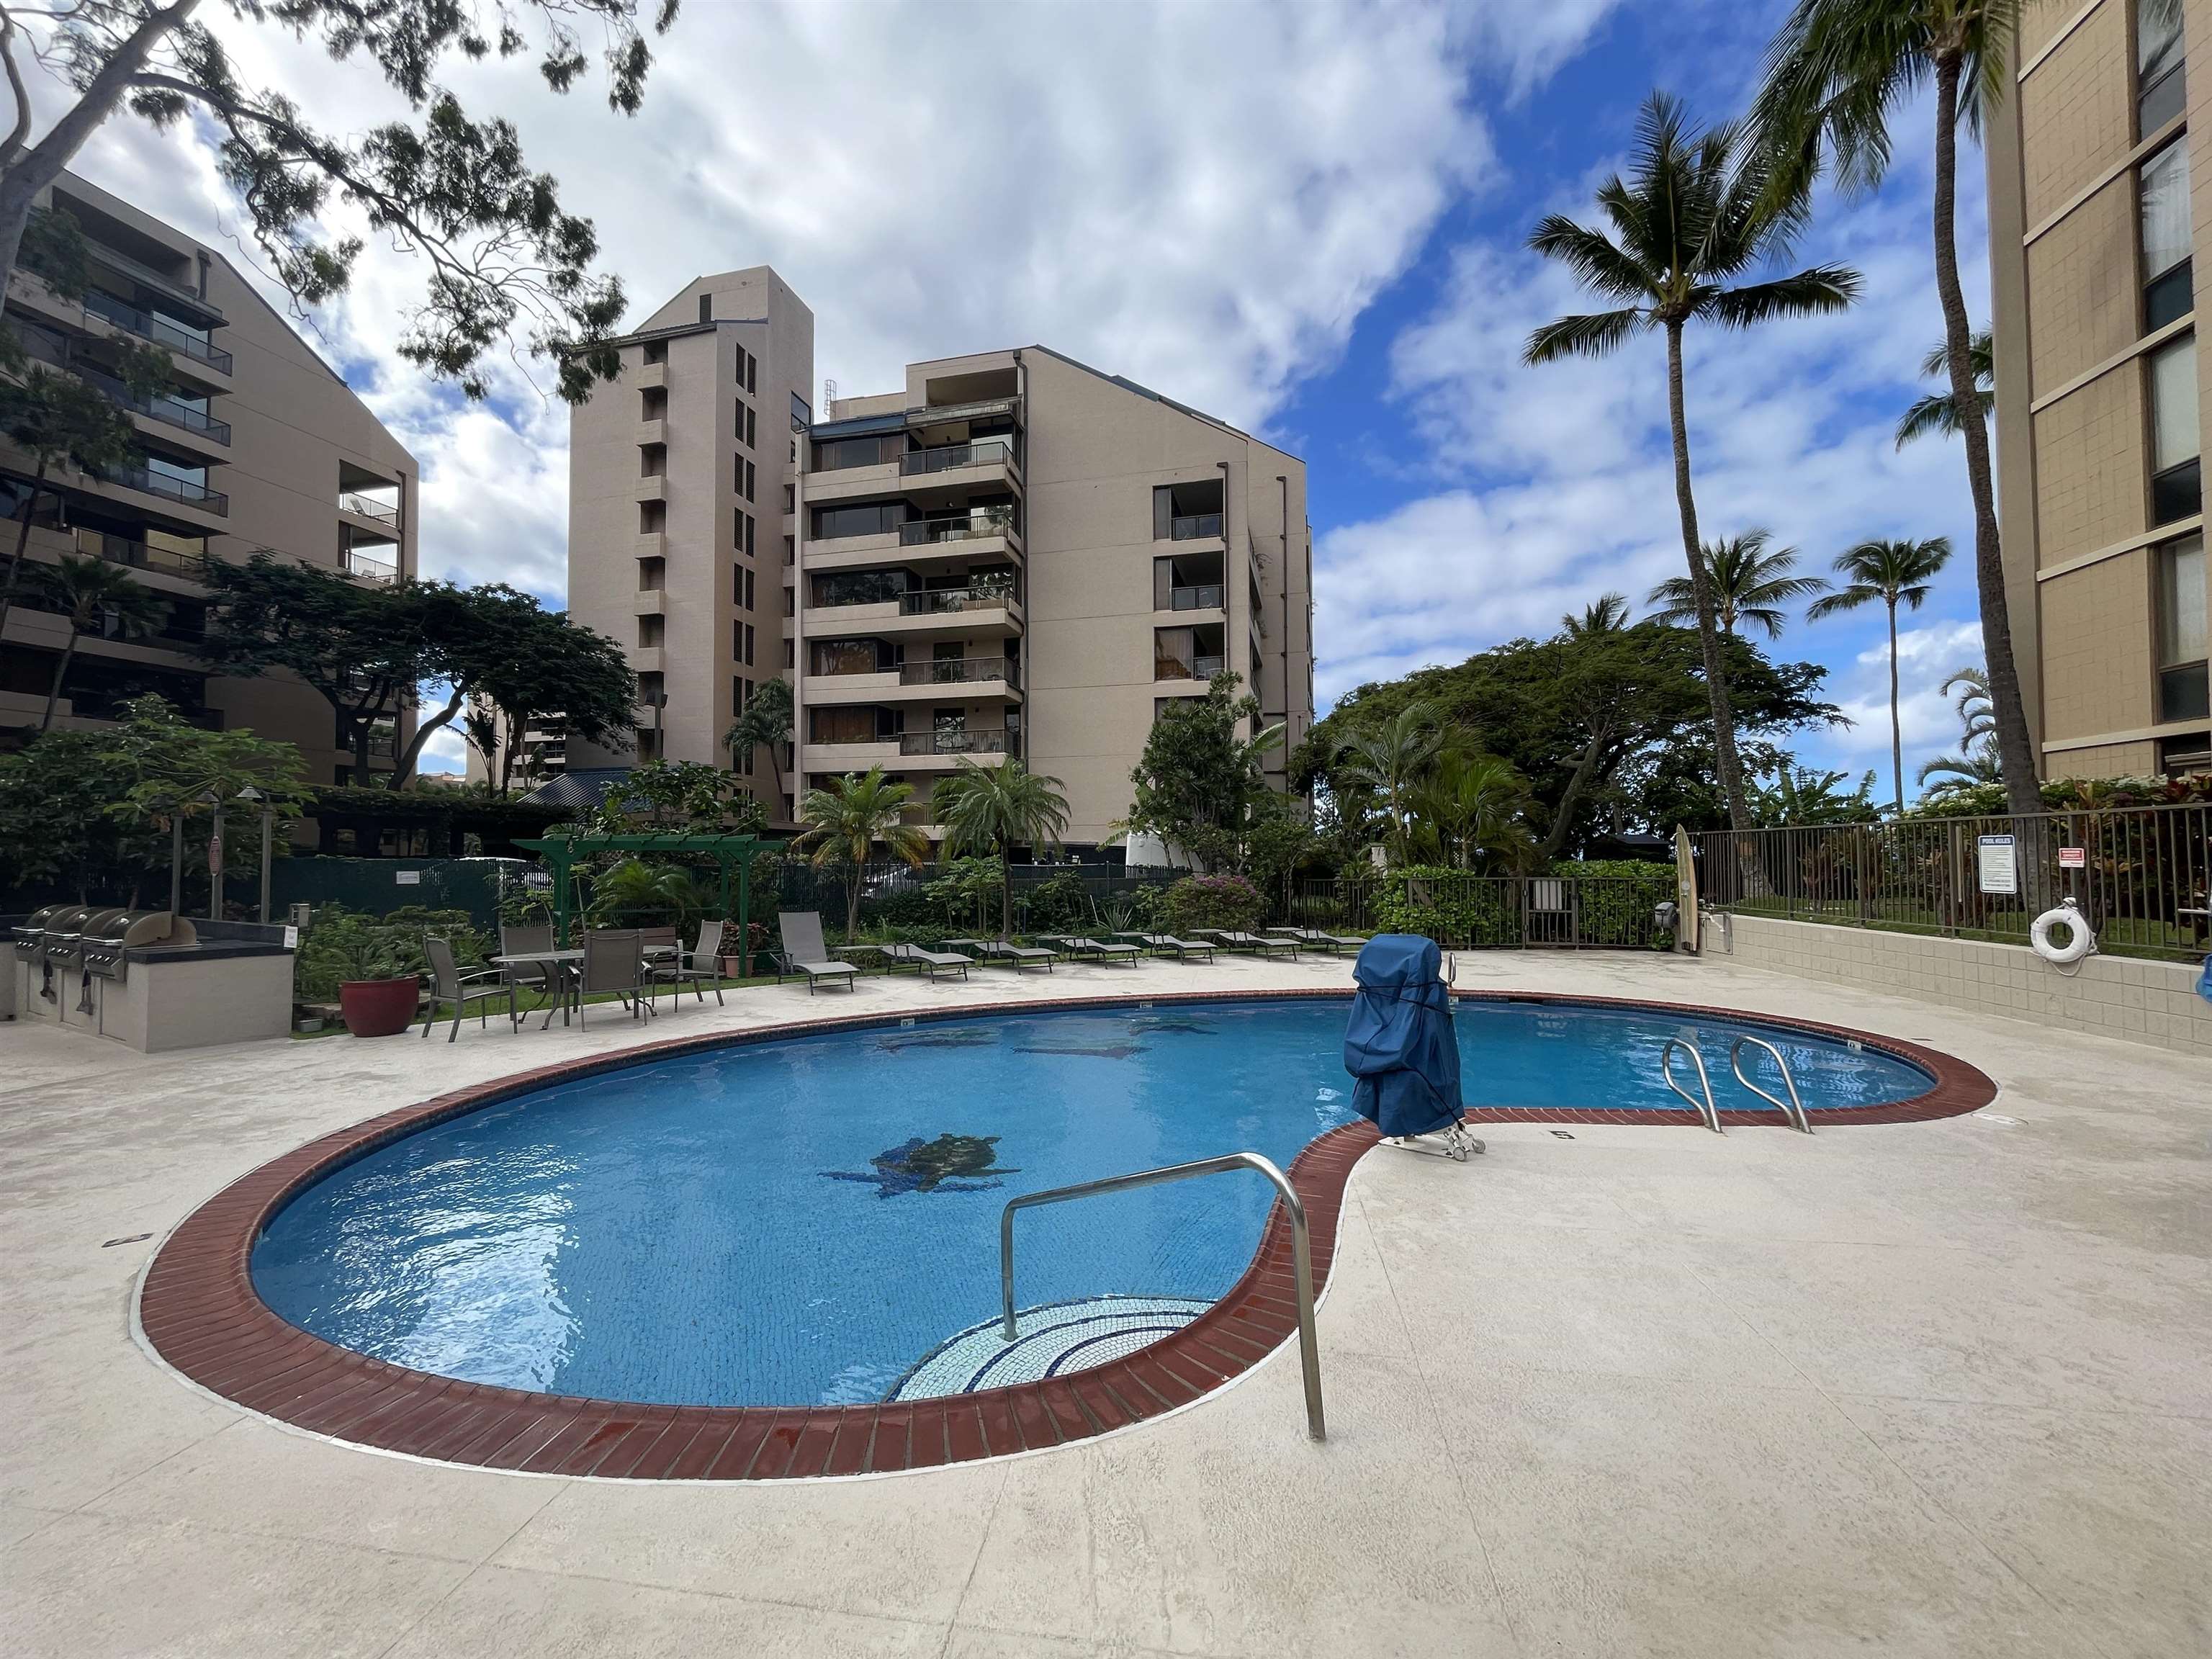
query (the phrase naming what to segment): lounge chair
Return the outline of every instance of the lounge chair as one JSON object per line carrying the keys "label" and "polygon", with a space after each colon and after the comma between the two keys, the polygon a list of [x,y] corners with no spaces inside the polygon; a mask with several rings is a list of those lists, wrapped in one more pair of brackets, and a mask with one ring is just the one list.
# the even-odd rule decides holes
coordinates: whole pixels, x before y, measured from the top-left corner
{"label": "lounge chair", "polygon": [[[656,988],[667,981],[679,1002],[681,986],[687,981],[694,986],[696,1000],[703,1004],[702,983],[710,983],[716,991],[718,1005],[724,1003],[720,985],[720,941],[725,925],[721,921],[702,921],[696,941],[690,952],[678,951],[673,957],[646,955],[644,964],[649,983]],[[641,941],[641,946],[649,946],[649,941]]]}
{"label": "lounge chair", "polygon": [[587,1024],[588,1000],[593,994],[616,992],[633,1020],[648,1012],[647,973],[636,929],[596,929],[585,933],[580,978],[578,988],[578,1024]]}
{"label": "lounge chair", "polygon": [[516,1022],[515,985],[501,969],[493,969],[465,975],[459,970],[449,941],[433,936],[425,937],[424,950],[433,981],[426,994],[428,1006],[422,1034],[426,1040],[438,1019],[438,1004],[450,1001],[453,1009],[449,1043],[456,1039],[459,1024],[469,1006],[478,1006],[481,1026],[484,1024],[489,1001],[503,994],[507,998],[511,1026]]}
{"label": "lounge chair", "polygon": [[1118,935],[1123,938],[1135,938],[1157,954],[1173,954],[1180,960],[1188,961],[1194,955],[1211,962],[1215,957],[1217,947],[1207,942],[1185,940],[1170,934],[1137,933]]}
{"label": "lounge chair", "polygon": [[915,966],[933,982],[941,972],[957,971],[963,979],[966,979],[968,968],[973,964],[971,958],[960,953],[932,951],[909,944],[893,944],[878,947],[892,964],[905,963]]}
{"label": "lounge chair", "polygon": [[1271,938],[1233,929],[1205,930],[1229,948],[1258,952],[1263,956],[1278,950],[1288,950],[1295,961],[1298,956],[1299,943],[1296,939]]}
{"label": "lounge chair", "polygon": [[1058,953],[1052,951],[1032,946],[1024,946],[1007,940],[980,941],[981,957],[987,962],[995,958],[1007,959],[1018,970],[1026,967],[1042,965],[1049,973]]}
{"label": "lounge chair", "polygon": [[786,971],[805,975],[811,995],[818,981],[843,978],[849,990],[854,989],[857,970],[853,965],[830,957],[824,945],[819,913],[779,913],[779,927],[783,948],[779,956],[779,982]]}
{"label": "lounge chair", "polygon": [[1326,949],[1332,954],[1340,954],[1345,949],[1357,950],[1367,943],[1364,939],[1333,934],[1321,930],[1278,926],[1267,929],[1269,934],[1289,936],[1310,948]]}
{"label": "lounge chair", "polygon": [[1085,936],[1042,935],[1045,942],[1058,946],[1071,957],[1087,956],[1107,961],[1126,960],[1130,966],[1136,967],[1139,951],[1136,946],[1099,940]]}

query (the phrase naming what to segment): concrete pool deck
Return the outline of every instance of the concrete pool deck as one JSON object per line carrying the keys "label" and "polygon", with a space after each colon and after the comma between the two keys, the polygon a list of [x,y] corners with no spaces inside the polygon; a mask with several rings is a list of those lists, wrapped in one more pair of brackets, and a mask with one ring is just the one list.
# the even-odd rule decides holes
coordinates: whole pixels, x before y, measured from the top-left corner
{"label": "concrete pool deck", "polygon": [[[2177,1655],[2212,1646],[2212,1063],[1708,961],[1502,952],[1461,957],[1462,985],[1694,1002],[1866,1028],[1958,1054],[2002,1086],[1987,1110],[1942,1122],[1711,1134],[1646,1126],[1486,1125],[1490,1153],[1466,1167],[1381,1150],[1353,1173],[1319,1330],[1331,1439],[1306,1441],[1291,1352],[1174,1417],[1048,1453],[855,1482],[704,1487],[562,1480],[426,1465],[307,1438],[188,1389],[132,1342],[129,1311],[139,1271],[163,1234],[231,1179],[320,1133],[476,1081],[650,1040],[617,1018],[575,1030],[254,1045],[149,1058],[51,1030],[0,1025],[5,1413],[0,1413],[0,1645],[12,1654],[1219,1654]],[[865,978],[854,996],[766,987],[660,1020],[652,1039],[855,1012],[1158,990],[1249,990],[1348,981],[1348,961],[981,974],[970,984]]]}

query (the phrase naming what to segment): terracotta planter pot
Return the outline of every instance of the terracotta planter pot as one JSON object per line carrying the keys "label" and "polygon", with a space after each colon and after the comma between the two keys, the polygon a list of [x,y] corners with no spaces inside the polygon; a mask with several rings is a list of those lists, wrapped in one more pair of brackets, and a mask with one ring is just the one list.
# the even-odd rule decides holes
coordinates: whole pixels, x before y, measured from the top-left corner
{"label": "terracotta planter pot", "polygon": [[374,1037],[398,1035],[409,1028],[420,1004],[420,988],[416,979],[400,979],[343,982],[339,987],[341,1012],[348,1030],[356,1037]]}

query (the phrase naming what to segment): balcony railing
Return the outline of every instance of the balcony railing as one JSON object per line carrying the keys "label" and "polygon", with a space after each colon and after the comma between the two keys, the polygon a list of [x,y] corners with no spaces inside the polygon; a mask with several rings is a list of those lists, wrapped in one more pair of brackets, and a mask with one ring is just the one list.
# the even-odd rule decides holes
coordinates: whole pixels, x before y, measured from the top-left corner
{"label": "balcony railing", "polygon": [[902,685],[960,684],[1009,680],[1008,664],[1004,657],[941,660],[912,661],[904,664],[900,671]]}
{"label": "balcony railing", "polygon": [[1182,680],[1209,680],[1224,669],[1225,660],[1222,655],[1209,655],[1187,659],[1157,658],[1155,664],[1155,681]]}
{"label": "balcony railing", "polygon": [[1012,532],[1012,515],[1008,512],[976,514],[952,519],[909,520],[900,526],[900,538],[902,545],[919,545],[974,539],[1004,537]]}
{"label": "balcony railing", "polygon": [[1206,514],[1174,516],[1171,522],[1171,539],[1177,540],[1216,537],[1223,535],[1223,518],[1219,512]]}
{"label": "balcony railing", "polygon": [[225,374],[232,373],[234,364],[234,356],[188,331],[112,295],[94,289],[87,291],[82,302],[86,311],[134,334],[182,353]]}
{"label": "balcony railing", "polygon": [[132,568],[160,571],[197,579],[202,574],[205,563],[204,556],[181,553],[101,532],[81,528],[72,533],[80,554]]}
{"label": "balcony railing", "polygon": [[228,494],[211,490],[204,483],[176,477],[143,467],[118,467],[103,471],[103,481],[128,489],[163,495],[216,514],[228,516]]}
{"label": "balcony railing", "polygon": [[1225,591],[1222,584],[1176,586],[1170,590],[1170,609],[1176,611],[1220,609],[1225,603]]}
{"label": "balcony railing", "polygon": [[223,313],[193,289],[184,278],[125,254],[103,243],[88,240],[85,246],[91,259],[141,280],[220,319]]}
{"label": "balcony railing", "polygon": [[119,404],[162,422],[204,435],[217,443],[228,444],[232,435],[229,423],[211,417],[205,410],[160,393],[143,398],[133,394],[123,380],[94,368],[81,361],[71,365],[73,371]]}
{"label": "balcony railing", "polygon": [[902,756],[952,755],[1008,752],[1008,732],[1000,729],[969,731],[933,731],[902,734],[899,740]]}
{"label": "balcony railing", "polygon": [[971,443],[911,451],[901,457],[901,470],[902,476],[916,476],[974,466],[1012,465],[1012,447],[1010,441],[1000,438],[981,440]]}
{"label": "balcony railing", "polygon": [[356,515],[396,526],[399,523],[400,510],[397,504],[384,502],[358,492],[342,491],[337,500],[339,509]]}
{"label": "balcony railing", "polygon": [[969,589],[910,591],[900,596],[900,614],[911,616],[961,612],[971,609],[1006,607],[1015,602],[1011,589]]}
{"label": "balcony railing", "polygon": [[398,580],[398,568],[396,562],[376,559],[349,550],[346,556],[348,573],[355,577],[372,584],[387,585]]}

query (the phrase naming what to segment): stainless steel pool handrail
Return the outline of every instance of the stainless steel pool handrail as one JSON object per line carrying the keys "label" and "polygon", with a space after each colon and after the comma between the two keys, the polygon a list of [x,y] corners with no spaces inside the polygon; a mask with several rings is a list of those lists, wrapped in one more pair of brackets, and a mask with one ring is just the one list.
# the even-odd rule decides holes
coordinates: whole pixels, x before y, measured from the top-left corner
{"label": "stainless steel pool handrail", "polygon": [[[1785,1057],[1774,1044],[1747,1033],[1735,1037],[1731,1045],[1729,1058],[1735,1079],[1747,1089],[1781,1109],[1792,1127],[1810,1135],[1813,1132]],[[1786,1102],[1759,1086],[1745,1074],[1741,1060],[1741,1049],[1747,1042],[1770,1054],[1779,1068],[1789,1097]]]}
{"label": "stainless steel pool handrail", "polygon": [[1300,1352],[1310,1437],[1319,1442],[1326,1437],[1315,1323],[1315,1305],[1308,1222],[1304,1205],[1281,1169],[1255,1152],[1239,1152],[1024,1194],[1009,1200],[1002,1210],[1000,1227],[1004,1340],[1016,1340],[1013,1249],[1013,1217],[1018,1210],[1106,1193],[1133,1189],[1240,1169],[1255,1170],[1272,1182],[1291,1221]]}
{"label": "stainless steel pool handrail", "polygon": [[[1669,1088],[1697,1110],[1706,1127],[1717,1133],[1723,1133],[1706,1067],[1695,1044],[1680,1038],[1670,1037],[1662,1048],[1661,1064],[1662,1078]],[[1687,1053],[1698,1074],[1704,1097],[1702,1102],[1689,1094],[1676,1080],[1672,1070],[1673,1054],[1679,1048]]]}

